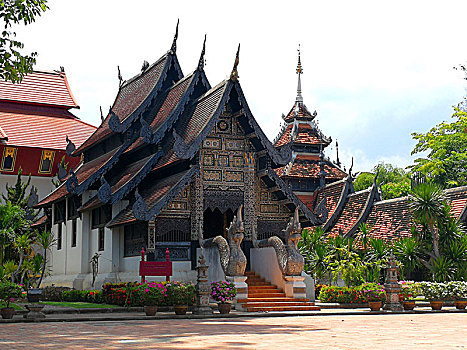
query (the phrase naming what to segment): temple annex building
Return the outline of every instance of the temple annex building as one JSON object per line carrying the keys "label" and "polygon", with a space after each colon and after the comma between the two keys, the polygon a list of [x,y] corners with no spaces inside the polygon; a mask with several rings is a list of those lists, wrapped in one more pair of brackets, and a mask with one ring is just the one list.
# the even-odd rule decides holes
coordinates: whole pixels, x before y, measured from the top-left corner
{"label": "temple annex building", "polygon": [[[239,51],[229,78],[212,86],[204,71],[204,44],[198,63],[189,74],[183,74],[177,58],[177,34],[169,51],[152,64],[144,63],[139,74],[126,81],[121,80],[117,96],[102,124],[82,143],[71,138],[68,145],[76,159],[83,159],[81,164],[72,166],[62,185],[37,204],[35,208],[51,208],[50,217],[57,242],[52,252],[51,275],[44,282],[87,289],[91,287],[92,279],[90,260],[96,253],[100,254],[97,287],[106,281],[137,280],[141,248],[149,252],[149,259],[164,260],[166,247],[174,264],[174,279],[195,281],[200,241],[220,235],[224,236],[239,207],[243,205],[244,238],[241,246],[249,264],[251,251],[258,240],[280,235],[297,208],[301,227],[322,225],[329,234],[356,235],[359,223],[367,221],[374,229],[374,234],[390,238],[410,232],[406,200],[382,201],[376,185],[360,193],[353,190],[353,174],[342,169],[338,157],[334,162],[323,154],[332,141],[320,131],[315,121],[317,113],[308,111],[301,94],[302,67],[299,57],[297,98],[289,113],[283,117],[284,126],[273,143],[266,137],[249,107],[238,78]],[[459,218],[466,220],[467,192],[464,187],[451,192]]]}
{"label": "temple annex building", "polygon": [[56,188],[51,180],[59,171],[58,165],[64,158],[64,163],[71,167],[75,167],[80,163],[80,158],[67,155],[66,150],[66,137],[79,146],[95,131],[95,127],[84,122],[69,111],[79,107],[70,89],[65,72],[61,71],[35,71],[25,76],[20,84],[0,80],[0,152],[1,156],[0,177],[0,192],[6,194],[5,185],[14,186],[16,182],[18,172],[21,167],[24,182],[31,174],[31,185],[37,189],[37,193],[39,200],[43,198]]}

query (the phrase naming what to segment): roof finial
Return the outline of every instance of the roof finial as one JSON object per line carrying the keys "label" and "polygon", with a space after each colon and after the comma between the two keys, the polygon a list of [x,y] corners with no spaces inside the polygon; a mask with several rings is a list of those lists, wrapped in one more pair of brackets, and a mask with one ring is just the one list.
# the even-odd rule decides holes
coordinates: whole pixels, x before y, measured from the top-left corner
{"label": "roof finial", "polygon": [[117,65],[118,71],[119,87],[120,89],[123,84],[123,79],[120,71],[120,67],[118,66]]}
{"label": "roof finial", "polygon": [[176,30],[173,41],[171,48],[171,53],[175,54],[176,52],[177,46],[178,32],[179,22],[179,18],[177,21]]}
{"label": "roof finial", "polygon": [[202,71],[204,69],[205,61],[204,57],[205,55],[205,47],[206,39],[206,35],[205,33],[204,43],[203,41],[203,46],[199,61],[198,66],[198,70]]}
{"label": "roof finial", "polygon": [[301,74],[303,74],[303,69],[301,63],[301,59],[300,55],[301,55],[300,49],[300,45],[299,43],[298,54],[298,62],[296,72],[298,75],[297,95],[296,102],[300,103],[298,104],[303,104],[303,98],[301,94]]}
{"label": "roof finial", "polygon": [[336,161],[336,165],[340,167],[341,163],[339,159],[339,149],[338,142],[336,139],[336,155],[337,153]]}
{"label": "roof finial", "polygon": [[239,43],[233,68],[231,73],[230,80],[232,80],[234,82],[238,81],[238,74],[237,67],[239,63],[239,57],[240,47],[240,43]]}

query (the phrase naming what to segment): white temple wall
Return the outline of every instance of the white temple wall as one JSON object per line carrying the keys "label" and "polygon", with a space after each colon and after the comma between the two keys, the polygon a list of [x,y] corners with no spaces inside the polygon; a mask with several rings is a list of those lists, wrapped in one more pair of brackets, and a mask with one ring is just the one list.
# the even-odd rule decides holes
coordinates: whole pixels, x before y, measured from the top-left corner
{"label": "white temple wall", "polygon": [[267,281],[275,285],[280,289],[284,290],[285,286],[285,281],[279,266],[274,248],[270,247],[265,248],[252,248],[250,251],[250,262],[251,270],[262,277]]}

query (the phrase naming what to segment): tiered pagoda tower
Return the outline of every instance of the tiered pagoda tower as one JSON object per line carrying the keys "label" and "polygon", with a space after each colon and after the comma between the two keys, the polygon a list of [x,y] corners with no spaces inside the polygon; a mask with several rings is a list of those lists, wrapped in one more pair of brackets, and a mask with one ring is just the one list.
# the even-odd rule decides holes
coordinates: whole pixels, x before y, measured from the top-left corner
{"label": "tiered pagoda tower", "polygon": [[277,149],[281,149],[285,147],[291,147],[292,151],[292,160],[286,165],[277,169],[276,172],[306,204],[311,199],[312,195],[318,188],[323,187],[327,184],[340,180],[348,176],[340,167],[340,162],[337,155],[337,160],[333,162],[324,156],[324,149],[332,143],[331,137],[326,137],[319,128],[315,120],[317,112],[310,113],[303,101],[301,86],[301,76],[303,73],[299,49],[298,58],[298,63],[296,71],[298,76],[297,95],[294,105],[287,115],[282,117],[285,123],[274,141],[274,145]]}

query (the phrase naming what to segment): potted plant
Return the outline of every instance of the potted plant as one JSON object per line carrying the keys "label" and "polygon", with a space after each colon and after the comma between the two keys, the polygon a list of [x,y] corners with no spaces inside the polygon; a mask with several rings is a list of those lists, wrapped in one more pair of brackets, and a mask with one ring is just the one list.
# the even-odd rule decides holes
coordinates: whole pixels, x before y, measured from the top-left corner
{"label": "potted plant", "polygon": [[157,308],[162,302],[162,301],[166,295],[167,289],[162,283],[152,282],[154,283],[150,283],[142,285],[139,290],[142,291],[142,301],[144,305],[144,310],[147,316],[153,316],[157,313]]}
{"label": "potted plant", "polygon": [[11,319],[15,313],[15,309],[10,307],[10,302],[17,298],[21,297],[22,293],[22,287],[17,284],[10,282],[6,281],[4,282],[0,282],[0,299],[7,305],[0,310],[1,315],[3,319]]}
{"label": "potted plant", "polygon": [[432,308],[432,310],[441,310],[443,305],[443,300],[446,296],[447,289],[446,288],[446,284],[442,283],[428,282],[422,282],[421,286],[424,297],[429,301]]}
{"label": "potted plant", "polygon": [[211,291],[210,295],[214,300],[218,302],[218,306],[220,314],[228,314],[231,309],[231,304],[230,302],[234,299],[237,294],[236,288],[234,284],[226,281],[216,281],[211,283]]}
{"label": "potted plant", "polygon": [[414,298],[418,295],[418,289],[417,284],[416,284],[412,281],[399,281],[401,288],[399,295],[399,300],[402,304],[404,310],[409,311],[413,310],[415,306],[415,302]]}
{"label": "potted plant", "polygon": [[177,315],[185,315],[188,309],[188,306],[193,305],[195,298],[195,288],[193,284],[189,283],[175,282],[166,284],[168,297],[169,295],[169,300],[174,307],[174,310]]}
{"label": "potted plant", "polygon": [[368,302],[371,311],[379,311],[382,306],[382,304],[386,299],[386,293],[384,289],[381,285],[377,284],[376,283],[376,288],[362,289],[362,293],[364,297]]}
{"label": "potted plant", "polygon": [[462,310],[466,308],[467,304],[467,282],[461,281],[452,281],[447,283],[447,294],[450,300],[451,298],[454,302],[455,307],[460,310]]}

